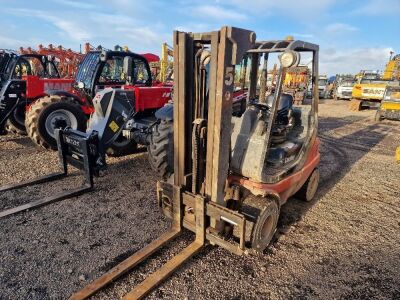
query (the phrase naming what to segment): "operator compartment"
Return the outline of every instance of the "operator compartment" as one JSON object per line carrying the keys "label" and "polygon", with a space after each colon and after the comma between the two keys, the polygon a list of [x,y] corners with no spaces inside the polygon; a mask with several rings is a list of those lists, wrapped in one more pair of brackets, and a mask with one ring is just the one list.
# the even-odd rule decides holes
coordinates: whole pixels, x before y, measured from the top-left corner
{"label": "operator compartment", "polygon": [[[312,126],[316,120],[316,113],[313,105],[314,101],[304,98],[299,101],[296,97],[296,89],[291,92],[284,86],[285,78],[290,72],[290,68],[284,68],[280,66],[278,71],[276,62],[273,69],[268,69],[268,60],[274,60],[269,52],[269,56],[260,54],[262,68],[257,68],[257,76],[258,80],[256,86],[249,87],[248,104],[241,117],[232,117],[231,156],[231,172],[257,182],[276,183],[284,177],[296,171],[300,161],[304,158],[303,154],[307,152],[307,146],[311,138],[315,133]],[[312,53],[301,54],[309,61],[312,57]],[[300,64],[300,55],[298,54],[299,60]]]}

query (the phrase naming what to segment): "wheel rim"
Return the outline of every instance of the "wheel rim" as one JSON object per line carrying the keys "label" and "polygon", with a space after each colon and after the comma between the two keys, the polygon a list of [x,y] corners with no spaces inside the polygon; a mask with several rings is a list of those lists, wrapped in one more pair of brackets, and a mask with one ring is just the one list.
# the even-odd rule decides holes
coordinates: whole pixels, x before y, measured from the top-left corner
{"label": "wheel rim", "polygon": [[317,170],[315,170],[311,176],[307,187],[306,197],[307,201],[311,201],[313,197],[314,197],[317,190],[319,179],[319,171]]}
{"label": "wheel rim", "polygon": [[55,138],[55,129],[61,128],[70,127],[75,130],[78,128],[78,123],[77,119],[73,113],[67,110],[63,109],[59,109],[50,113],[46,119],[45,123],[45,127],[47,132],[51,137]]}
{"label": "wheel rim", "polygon": [[274,226],[274,217],[271,215],[269,215],[266,219],[264,223],[262,228],[261,233],[260,239],[263,239],[270,236],[273,230]]}

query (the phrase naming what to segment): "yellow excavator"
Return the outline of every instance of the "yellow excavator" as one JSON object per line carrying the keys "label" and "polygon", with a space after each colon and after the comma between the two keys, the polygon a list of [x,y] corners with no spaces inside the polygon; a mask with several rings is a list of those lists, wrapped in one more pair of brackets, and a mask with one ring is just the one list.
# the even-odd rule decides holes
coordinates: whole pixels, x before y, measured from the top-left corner
{"label": "yellow excavator", "polygon": [[365,71],[358,74],[358,83],[354,85],[352,92],[352,98],[349,105],[349,110],[358,111],[365,107],[379,107],[380,103],[382,100],[387,86],[399,86],[400,74],[400,54],[394,56],[392,51],[389,61],[386,65],[384,73],[381,77],[377,73],[365,72]]}

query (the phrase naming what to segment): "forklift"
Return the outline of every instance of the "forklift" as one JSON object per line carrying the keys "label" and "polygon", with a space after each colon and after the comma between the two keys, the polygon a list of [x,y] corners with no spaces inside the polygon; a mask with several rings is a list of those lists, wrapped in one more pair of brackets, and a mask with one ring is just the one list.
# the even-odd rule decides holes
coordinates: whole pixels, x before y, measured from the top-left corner
{"label": "forklift", "polygon": [[[157,182],[158,203],[165,216],[171,219],[171,229],[99,278],[72,295],[70,299],[86,299],[148,258],[187,229],[195,234],[195,239],[191,244],[167,262],[126,295],[122,299],[142,299],[194,255],[200,251],[208,244],[217,245],[237,255],[264,251],[270,243],[275,233],[281,207],[292,195],[311,202],[317,190],[319,178],[318,166],[320,158],[317,134],[318,88],[318,45],[296,40],[257,41],[255,32],[233,27],[223,27],[217,31],[198,33],[174,32],[174,79],[173,140],[173,175],[170,179]],[[312,72],[313,96],[309,105],[293,106],[293,96],[283,93],[282,86],[288,68],[299,65],[301,53],[311,54],[313,59]],[[240,117],[231,116],[235,78],[235,66],[239,65],[244,57],[249,58],[251,67],[246,109]],[[279,54],[278,78],[275,86],[267,86],[268,60],[272,54]]]}

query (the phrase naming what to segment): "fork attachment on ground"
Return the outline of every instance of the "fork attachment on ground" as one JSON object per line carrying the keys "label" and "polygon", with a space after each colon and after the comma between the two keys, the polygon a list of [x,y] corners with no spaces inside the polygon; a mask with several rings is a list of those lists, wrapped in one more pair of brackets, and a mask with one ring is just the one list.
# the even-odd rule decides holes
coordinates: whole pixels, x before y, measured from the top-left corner
{"label": "fork attachment on ground", "polygon": [[57,130],[56,134],[58,146],[58,152],[61,171],[14,184],[11,184],[0,187],[0,193],[38,184],[46,183],[62,179],[68,176],[68,165],[71,165],[83,171],[84,182],[81,186],[64,192],[40,199],[12,208],[4,210],[0,212],[0,218],[1,218],[31,209],[37,208],[43,206],[62,200],[83,194],[93,189],[93,176],[98,176],[100,170],[103,165],[104,158],[99,153],[99,142],[97,133],[92,131],[91,135],[70,129]]}

